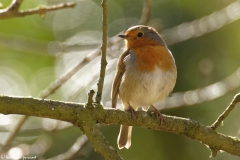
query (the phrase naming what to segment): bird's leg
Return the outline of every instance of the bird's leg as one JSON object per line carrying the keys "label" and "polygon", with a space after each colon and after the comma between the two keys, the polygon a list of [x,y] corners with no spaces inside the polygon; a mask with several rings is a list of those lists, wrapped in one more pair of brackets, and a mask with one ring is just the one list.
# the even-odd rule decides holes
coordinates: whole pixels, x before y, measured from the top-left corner
{"label": "bird's leg", "polygon": [[160,126],[162,126],[164,119],[164,118],[160,112],[160,111],[156,109],[153,105],[150,105],[150,108],[151,106],[154,110],[154,114],[155,112],[156,117],[160,119]]}
{"label": "bird's leg", "polygon": [[133,120],[135,117],[135,112],[136,112],[131,106],[129,102],[128,101],[129,108],[127,109],[131,112],[131,116]]}

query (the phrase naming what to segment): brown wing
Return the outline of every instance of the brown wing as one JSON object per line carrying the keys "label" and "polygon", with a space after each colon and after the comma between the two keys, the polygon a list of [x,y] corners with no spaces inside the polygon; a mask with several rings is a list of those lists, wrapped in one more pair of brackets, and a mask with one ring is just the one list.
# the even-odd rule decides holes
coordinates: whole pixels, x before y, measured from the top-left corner
{"label": "brown wing", "polygon": [[124,61],[123,63],[125,57],[130,54],[129,50],[126,51],[122,54],[121,55],[118,61],[117,65],[116,72],[112,86],[111,96],[112,102],[112,108],[116,108],[117,101],[118,97],[119,89],[121,83],[122,77],[125,71],[125,66]]}

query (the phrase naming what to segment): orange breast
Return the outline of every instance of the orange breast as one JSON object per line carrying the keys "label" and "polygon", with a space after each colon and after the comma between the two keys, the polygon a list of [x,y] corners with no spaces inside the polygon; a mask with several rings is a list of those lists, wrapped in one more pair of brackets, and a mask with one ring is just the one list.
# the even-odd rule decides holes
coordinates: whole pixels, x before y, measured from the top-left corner
{"label": "orange breast", "polygon": [[153,71],[157,68],[155,67],[160,67],[163,71],[167,71],[173,68],[174,66],[174,61],[172,57],[168,51],[164,46],[154,45],[144,45],[146,46],[133,48],[131,50],[136,54],[137,60],[137,69],[143,71]]}

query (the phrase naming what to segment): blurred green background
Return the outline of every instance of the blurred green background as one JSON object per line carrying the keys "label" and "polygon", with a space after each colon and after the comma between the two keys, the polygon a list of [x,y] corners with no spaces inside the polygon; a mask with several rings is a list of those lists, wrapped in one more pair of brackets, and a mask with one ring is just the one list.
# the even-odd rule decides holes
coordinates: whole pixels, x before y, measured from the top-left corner
{"label": "blurred green background", "polygon": [[[177,83],[172,95],[181,95],[185,101],[182,105],[165,105],[162,114],[191,118],[205,125],[211,125],[227,106],[235,94],[240,91],[240,44],[240,1],[230,0],[204,0],[200,1],[194,0],[152,0],[151,16],[147,25],[154,27],[162,34],[174,56],[178,71]],[[75,0],[77,6],[73,9],[65,9],[48,13],[43,17],[37,15],[8,19],[0,21],[0,94],[8,95],[37,97],[40,91],[46,88],[53,81],[58,78],[76,65],[87,55],[97,50],[101,44],[101,0],[89,0],[85,1]],[[181,135],[144,129],[139,127],[133,127],[132,146],[128,149],[119,150],[120,155],[127,160],[170,160],[174,159],[183,160],[202,160],[209,159],[210,151],[204,144]],[[8,155],[16,154],[35,155],[40,159],[47,159],[68,151],[81,134],[80,130],[68,123],[47,119],[31,117],[24,125],[10,145]],[[98,77],[100,60],[98,56],[76,74],[55,93],[47,98],[57,100],[83,102],[87,101],[87,93],[89,89],[96,89],[96,84]],[[108,4],[109,10],[109,38],[130,27],[137,24],[141,16],[144,0],[109,0]],[[108,62],[103,99],[103,105],[110,108],[110,90],[117,58],[124,49],[122,41],[108,49]],[[233,136],[240,137],[240,109],[239,104],[224,122],[224,126],[219,127],[216,131]],[[0,115],[0,141],[2,147],[7,137],[20,117],[16,115]],[[117,148],[116,141],[120,125],[102,125],[101,130],[114,148]],[[104,159],[95,152],[90,143],[86,143],[78,156],[75,156],[71,159],[98,160]],[[35,1],[25,0],[20,9],[27,9],[43,5],[51,5],[67,1],[45,0]],[[194,95],[185,93],[199,93],[195,89],[200,89],[211,85],[203,95],[204,100],[197,99],[194,104],[190,105],[194,99]],[[240,158],[223,152],[218,154],[214,159],[221,160],[236,160]],[[0,0],[4,7],[10,4],[10,0]],[[57,159],[64,159],[60,155]],[[120,102],[118,107],[122,108]],[[193,92],[186,91],[193,90]]]}

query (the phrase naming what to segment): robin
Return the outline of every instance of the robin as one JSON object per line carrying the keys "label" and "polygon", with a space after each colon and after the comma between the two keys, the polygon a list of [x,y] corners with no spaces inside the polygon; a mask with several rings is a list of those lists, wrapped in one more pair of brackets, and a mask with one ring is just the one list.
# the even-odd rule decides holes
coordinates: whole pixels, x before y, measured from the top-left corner
{"label": "robin", "polygon": [[[111,99],[112,97],[112,107],[116,108],[118,96],[121,100],[124,110],[130,110],[133,117],[135,110],[136,112],[140,106],[146,112],[151,106],[154,110],[156,116],[160,118],[160,126],[163,122],[163,117],[159,111],[153,106],[154,103],[159,102],[165,99],[173,89],[176,82],[177,73],[174,59],[171,53],[166,44],[162,38],[154,28],[147,26],[142,25],[138,25],[130,28],[126,31],[124,35],[120,35],[118,36],[126,40],[126,46],[127,50],[121,54],[117,64],[116,72],[112,86]],[[131,145],[131,138],[132,126],[121,125],[119,134],[117,142],[119,149],[126,148],[128,149]]]}

